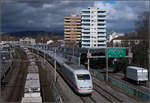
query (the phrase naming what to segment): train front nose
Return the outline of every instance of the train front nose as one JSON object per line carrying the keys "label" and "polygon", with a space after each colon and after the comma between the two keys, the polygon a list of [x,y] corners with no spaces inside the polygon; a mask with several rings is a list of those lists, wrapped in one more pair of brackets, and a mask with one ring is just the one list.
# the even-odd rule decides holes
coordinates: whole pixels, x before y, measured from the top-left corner
{"label": "train front nose", "polygon": [[80,80],[79,84],[78,85],[78,92],[81,94],[88,94],[92,93],[93,89],[93,88],[92,84],[90,80]]}

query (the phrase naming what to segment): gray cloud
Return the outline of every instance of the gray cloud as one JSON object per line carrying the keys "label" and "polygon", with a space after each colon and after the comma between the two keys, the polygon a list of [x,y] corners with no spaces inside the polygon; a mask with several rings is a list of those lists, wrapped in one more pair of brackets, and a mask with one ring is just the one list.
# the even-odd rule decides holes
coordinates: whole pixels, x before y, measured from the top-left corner
{"label": "gray cloud", "polygon": [[26,30],[43,30],[52,31],[59,30],[63,30],[64,16],[70,15],[72,13],[80,14],[80,11],[84,8],[88,8],[86,7],[94,5],[103,9],[104,5],[107,9],[107,17],[108,21],[107,26],[107,30],[114,30],[118,32],[127,32],[132,30],[135,28],[134,23],[135,19],[136,20],[139,13],[148,9],[146,2],[125,2],[119,1],[113,4],[109,3],[100,2],[88,1],[58,1],[34,2],[34,0],[26,1],[18,1],[14,2],[11,1],[7,2],[3,0],[1,9],[2,13],[2,32],[8,32]]}

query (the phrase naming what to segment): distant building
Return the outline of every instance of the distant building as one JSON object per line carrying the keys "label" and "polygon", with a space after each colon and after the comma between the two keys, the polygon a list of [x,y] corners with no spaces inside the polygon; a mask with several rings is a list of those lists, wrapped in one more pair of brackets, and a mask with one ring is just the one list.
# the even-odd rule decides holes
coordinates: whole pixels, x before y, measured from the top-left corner
{"label": "distant building", "polygon": [[25,38],[20,39],[20,44],[25,45],[34,45],[36,43],[35,40],[35,39],[27,37]]}
{"label": "distant building", "polygon": [[108,42],[110,42],[114,39],[121,36],[124,36],[124,34],[118,33],[112,31],[108,36]]}
{"label": "distant building", "polygon": [[5,36],[1,36],[0,40],[2,44],[8,43],[11,44],[18,44],[19,42],[19,38],[15,37]]}
{"label": "distant building", "polygon": [[82,48],[105,48],[106,46],[106,10],[104,9],[100,9],[96,7],[89,7],[88,9],[84,9],[81,11],[82,27],[82,43],[81,41]]}
{"label": "distant building", "polygon": [[51,40],[48,40],[47,43],[48,45],[53,43],[55,41]]}
{"label": "distant building", "polygon": [[70,45],[68,44],[73,45],[79,45],[79,43],[81,39],[81,17],[77,15],[73,14],[69,15],[71,16],[65,16],[64,19],[64,37],[65,45]]}
{"label": "distant building", "polygon": [[119,36],[121,37],[114,38],[111,42],[113,47],[130,47],[134,45],[138,45],[143,39],[144,41],[144,39],[133,37],[123,36]]}

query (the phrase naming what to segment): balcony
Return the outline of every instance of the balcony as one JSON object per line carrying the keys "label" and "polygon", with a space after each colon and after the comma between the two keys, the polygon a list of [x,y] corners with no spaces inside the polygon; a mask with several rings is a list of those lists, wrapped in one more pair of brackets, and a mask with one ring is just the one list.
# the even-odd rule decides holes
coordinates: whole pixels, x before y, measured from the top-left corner
{"label": "balcony", "polygon": [[106,46],[99,46],[96,48],[106,48]]}
{"label": "balcony", "polygon": [[98,36],[102,36],[103,37],[107,35],[105,34],[103,34],[99,33]]}
{"label": "balcony", "polygon": [[105,11],[104,13],[98,13],[98,16],[104,15],[105,17],[106,15]]}
{"label": "balcony", "polygon": [[81,13],[82,16],[89,16],[90,18],[90,13]]}
{"label": "balcony", "polygon": [[77,38],[81,38],[81,35],[76,35]]}
{"label": "balcony", "polygon": [[90,42],[90,38],[83,38],[82,36],[82,40],[89,40]]}
{"label": "balcony", "polygon": [[106,29],[102,29],[101,31],[99,28],[97,32],[106,32]]}
{"label": "balcony", "polygon": [[89,26],[82,25],[81,27],[85,29],[89,29],[91,27]]}
{"label": "balcony", "polygon": [[83,17],[80,19],[85,20],[90,20],[90,17]]}
{"label": "balcony", "polygon": [[65,38],[70,38],[72,36],[68,35],[64,35]]}
{"label": "balcony", "polygon": [[64,40],[70,40],[70,38],[64,38]]}
{"label": "balcony", "polygon": [[68,25],[75,24],[79,24],[80,25],[82,23],[78,22],[64,22],[64,25]]}
{"label": "balcony", "polygon": [[106,20],[106,17],[98,17],[98,20]]}
{"label": "balcony", "polygon": [[69,32],[70,31],[71,32],[72,31],[81,32],[82,29],[80,28],[81,29],[73,28],[65,28],[64,31]]}
{"label": "balcony", "polygon": [[86,34],[82,33],[82,36],[90,36],[90,34]]}
{"label": "balcony", "polygon": [[85,24],[89,24],[90,26],[90,21],[85,21],[87,22],[83,21],[80,23]]}
{"label": "balcony", "polygon": [[90,12],[90,9],[82,9],[81,13],[82,12]]}
{"label": "balcony", "polygon": [[90,44],[89,46],[86,46],[82,45],[82,48],[90,48]]}
{"label": "balcony", "polygon": [[106,21],[98,21],[98,24],[106,24]]}
{"label": "balcony", "polygon": [[86,42],[82,41],[81,44],[90,44],[90,42]]}
{"label": "balcony", "polygon": [[81,24],[82,23],[90,22],[90,20],[82,20]]}
{"label": "balcony", "polygon": [[100,25],[102,26],[97,26],[97,28],[106,28],[106,25]]}
{"label": "balcony", "polygon": [[80,32],[90,32],[90,30],[83,30]]}
{"label": "balcony", "polygon": [[64,34],[71,34],[71,32],[64,32]]}
{"label": "balcony", "polygon": [[105,41],[107,39],[105,38],[100,38],[99,36],[98,40]]}
{"label": "balcony", "polygon": [[106,44],[105,42],[99,42],[97,44],[107,45]]}

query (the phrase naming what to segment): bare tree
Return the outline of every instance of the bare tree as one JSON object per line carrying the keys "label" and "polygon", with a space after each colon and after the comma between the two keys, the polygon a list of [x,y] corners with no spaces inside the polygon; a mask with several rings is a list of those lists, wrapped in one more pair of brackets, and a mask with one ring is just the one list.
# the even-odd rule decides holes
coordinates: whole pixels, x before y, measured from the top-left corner
{"label": "bare tree", "polygon": [[136,36],[141,37],[142,37],[146,39],[148,39],[149,29],[149,19],[150,15],[149,12],[144,12],[140,14],[139,13],[138,20],[135,21],[135,24],[137,28],[136,30],[138,35]]}
{"label": "bare tree", "polygon": [[36,43],[40,43],[41,41],[41,35],[39,33],[36,37]]}
{"label": "bare tree", "polygon": [[[148,68],[148,58],[149,60],[148,56],[148,54],[150,58],[150,52],[148,52],[148,50],[150,51],[149,49],[150,49],[148,45],[149,45],[149,39],[148,41],[149,37],[148,39],[149,35],[149,21],[150,23],[149,19],[150,15],[149,12],[142,12],[140,15],[139,13],[138,20],[135,21],[135,24],[137,28],[136,27],[137,36],[140,40],[141,38],[141,41],[138,45],[133,48],[133,50],[135,57],[134,55],[134,60],[135,62],[138,61],[138,64],[143,67]],[[149,64],[149,69],[150,67],[150,62]]]}

